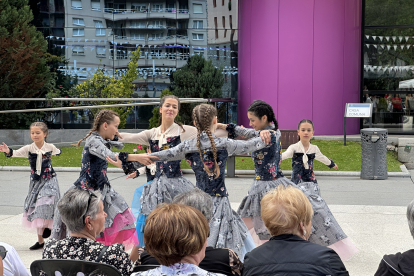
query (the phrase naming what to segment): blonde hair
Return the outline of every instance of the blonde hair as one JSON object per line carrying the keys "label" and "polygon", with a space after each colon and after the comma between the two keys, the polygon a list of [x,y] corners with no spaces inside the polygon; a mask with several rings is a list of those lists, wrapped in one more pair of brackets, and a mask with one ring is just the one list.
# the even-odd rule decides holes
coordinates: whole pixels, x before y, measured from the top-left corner
{"label": "blonde hair", "polygon": [[34,122],[31,124],[29,129],[31,129],[33,127],[39,127],[41,131],[45,134],[47,135],[45,137],[44,140],[46,143],[46,139],[48,134],[48,129],[47,125],[43,122],[37,121],[39,122]]}
{"label": "blonde hair", "polygon": [[147,218],[144,233],[144,237],[145,247],[149,254],[156,258],[159,263],[163,265],[168,266],[178,262],[186,256],[197,254],[202,250],[207,239],[209,231],[209,225],[204,215],[198,210],[190,206],[179,204],[167,204],[163,203],[151,212]]}
{"label": "blonde hair", "polygon": [[200,136],[203,131],[205,131],[210,141],[214,159],[214,174],[215,178],[219,177],[220,173],[220,169],[217,163],[217,151],[215,143],[210,130],[211,125],[214,118],[217,114],[217,110],[214,106],[207,104],[200,104],[195,107],[192,114],[193,120],[198,131],[197,138],[197,147],[199,150],[200,157],[202,162],[203,162],[205,171],[210,175],[212,175],[208,167],[203,161],[203,156],[200,144]]}
{"label": "blonde hair", "polygon": [[313,214],[313,209],[308,199],[301,190],[291,186],[285,187],[283,185],[279,185],[278,187],[272,190],[262,198],[261,203],[261,217],[264,222],[266,227],[272,236],[277,236],[283,234],[294,234],[298,228],[301,222],[305,225],[308,225],[311,221]]}
{"label": "blonde hair", "polygon": [[92,128],[88,134],[85,137],[78,141],[77,146],[79,147],[82,141],[89,137],[94,131],[99,131],[100,126],[105,123],[109,124],[114,121],[114,117],[119,117],[119,114],[116,112],[111,110],[105,109],[103,109],[95,116],[94,123]]}

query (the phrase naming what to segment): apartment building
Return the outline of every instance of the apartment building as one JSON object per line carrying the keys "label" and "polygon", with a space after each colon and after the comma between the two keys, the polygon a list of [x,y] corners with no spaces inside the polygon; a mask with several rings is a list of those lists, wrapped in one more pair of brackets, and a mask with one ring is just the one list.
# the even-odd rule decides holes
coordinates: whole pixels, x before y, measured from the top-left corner
{"label": "apartment building", "polygon": [[203,0],[144,1],[138,0],[65,0],[65,56],[69,63],[65,70],[72,74],[77,74],[81,81],[91,75],[98,67],[103,68],[111,75],[126,68],[129,61],[130,52],[138,47],[142,48],[139,63],[140,76],[136,82],[138,87],[148,84],[147,88],[152,89],[153,77],[158,90],[168,86],[169,82],[168,74],[173,70],[183,67],[191,55],[196,54],[207,55],[207,1]]}
{"label": "apartment building", "polygon": [[223,96],[235,98],[237,97],[238,75],[237,64],[238,54],[238,1],[224,0],[212,0],[207,2],[208,24],[208,56],[216,67],[222,67],[224,75],[225,82],[222,88]]}

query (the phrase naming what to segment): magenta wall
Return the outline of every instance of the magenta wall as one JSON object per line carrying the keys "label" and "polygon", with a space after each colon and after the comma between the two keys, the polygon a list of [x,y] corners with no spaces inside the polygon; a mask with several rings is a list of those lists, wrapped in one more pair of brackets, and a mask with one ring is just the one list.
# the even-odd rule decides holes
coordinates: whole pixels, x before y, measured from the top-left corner
{"label": "magenta wall", "polygon": [[[313,120],[315,125],[315,135],[336,135],[343,134],[343,119],[345,102],[360,102],[360,78],[361,22],[362,0],[239,0],[239,115],[239,123],[248,126],[246,111],[253,100],[263,100],[272,105],[281,129],[295,129],[299,121],[305,118]],[[347,119],[347,133],[352,134],[359,133],[359,119]]]}

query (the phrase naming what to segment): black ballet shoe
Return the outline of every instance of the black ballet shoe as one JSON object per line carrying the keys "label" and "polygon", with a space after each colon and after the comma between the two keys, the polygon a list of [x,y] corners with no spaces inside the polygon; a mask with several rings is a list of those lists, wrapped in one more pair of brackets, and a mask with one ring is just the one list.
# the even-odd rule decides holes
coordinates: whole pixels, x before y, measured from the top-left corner
{"label": "black ballet shoe", "polygon": [[43,238],[47,238],[50,237],[51,233],[51,230],[49,228],[45,228],[43,233],[42,236]]}
{"label": "black ballet shoe", "polygon": [[28,249],[32,250],[36,250],[41,249],[44,247],[44,243],[40,244],[37,242],[35,243],[37,244],[35,244]]}

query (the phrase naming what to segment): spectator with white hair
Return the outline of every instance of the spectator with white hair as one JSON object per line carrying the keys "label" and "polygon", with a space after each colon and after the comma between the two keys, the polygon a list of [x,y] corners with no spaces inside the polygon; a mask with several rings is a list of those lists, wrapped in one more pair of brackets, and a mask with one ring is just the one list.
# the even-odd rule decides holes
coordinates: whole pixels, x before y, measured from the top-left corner
{"label": "spectator with white hair", "polygon": [[[384,256],[379,265],[378,269],[375,274],[375,276],[392,276],[397,275],[395,276],[408,275],[414,275],[414,248],[403,253],[397,252],[399,253],[388,255],[384,255]],[[410,232],[414,239],[414,200],[409,203],[407,208],[407,212],[406,214],[408,222]]]}
{"label": "spectator with white hair", "polygon": [[70,237],[61,240],[51,239],[46,243],[43,252],[43,259],[62,259],[83,260],[93,262],[104,263],[113,266],[120,271],[122,275],[131,275],[133,268],[133,262],[129,259],[129,254],[124,251],[124,245],[117,243],[109,246],[105,246],[101,243],[96,241],[96,237],[105,230],[105,219],[107,215],[104,211],[100,192],[81,189],[69,189],[61,199],[58,204],[58,209],[62,220],[70,232]]}

